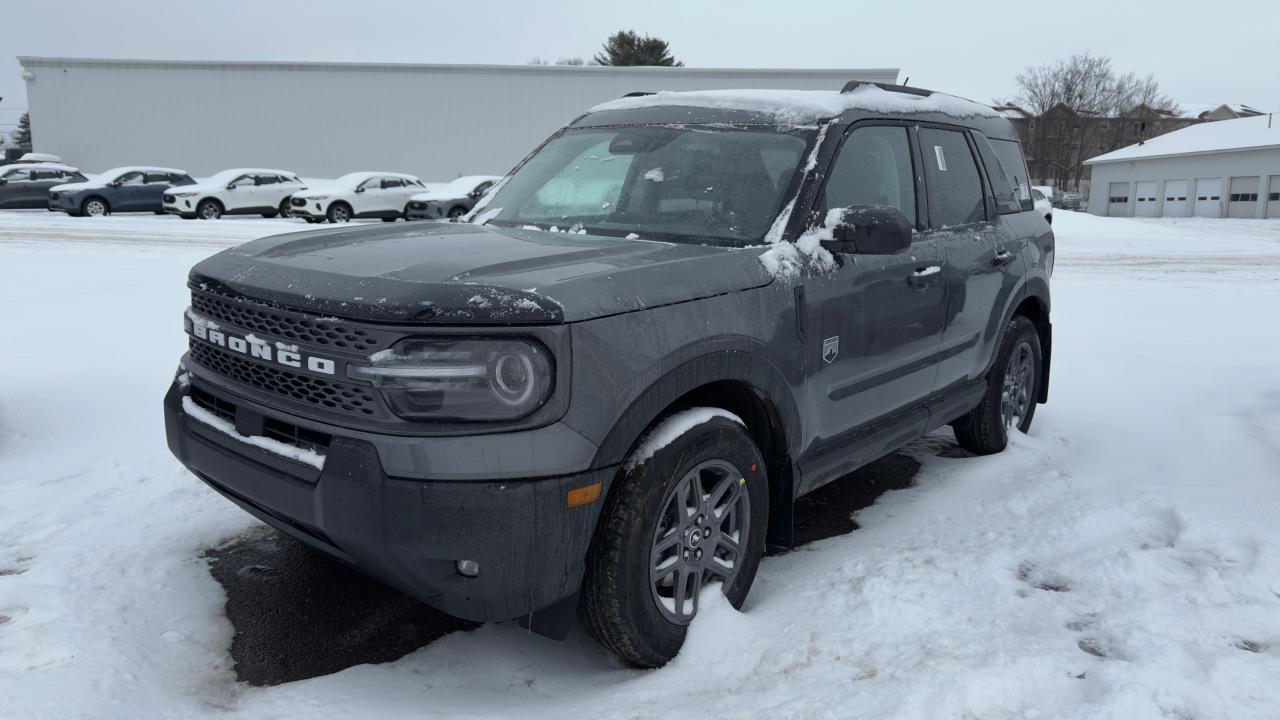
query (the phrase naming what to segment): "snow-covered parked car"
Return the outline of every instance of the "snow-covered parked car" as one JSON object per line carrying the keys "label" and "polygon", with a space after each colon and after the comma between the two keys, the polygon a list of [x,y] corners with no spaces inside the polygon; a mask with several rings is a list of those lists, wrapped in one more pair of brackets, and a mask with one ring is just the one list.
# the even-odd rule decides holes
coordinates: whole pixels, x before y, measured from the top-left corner
{"label": "snow-covered parked car", "polygon": [[406,220],[416,220],[450,218],[457,218],[471,210],[478,201],[501,177],[495,176],[478,175],[460,177],[437,189],[413,195],[405,212]]}
{"label": "snow-covered parked car", "polygon": [[379,218],[389,223],[403,216],[410,198],[428,188],[415,176],[388,172],[357,172],[344,175],[331,182],[294,194],[290,200],[293,214],[310,222],[344,222],[359,218]]}
{"label": "snow-covered parked car", "polygon": [[48,208],[72,215],[100,216],[116,212],[151,212],[163,215],[162,194],[170,187],[192,185],[196,183],[185,170],[142,166],[129,166],[110,169],[90,180],[53,186],[49,191]]}
{"label": "snow-covered parked car", "polygon": [[1037,188],[1033,188],[1032,193],[1035,210],[1045,218],[1046,222],[1052,224],[1053,218],[1053,205],[1051,200]]}
{"label": "snow-covered parked car", "polygon": [[162,197],[164,211],[188,219],[216,219],[225,214],[258,214],[268,218],[278,215],[290,216],[290,196],[307,188],[294,172],[282,170],[243,168],[223,170],[202,182],[165,192]]}
{"label": "snow-covered parked car", "polygon": [[0,167],[0,208],[8,209],[21,208],[41,208],[46,206],[49,189],[59,185],[83,181],[87,179],[77,168],[57,163],[23,163]]}

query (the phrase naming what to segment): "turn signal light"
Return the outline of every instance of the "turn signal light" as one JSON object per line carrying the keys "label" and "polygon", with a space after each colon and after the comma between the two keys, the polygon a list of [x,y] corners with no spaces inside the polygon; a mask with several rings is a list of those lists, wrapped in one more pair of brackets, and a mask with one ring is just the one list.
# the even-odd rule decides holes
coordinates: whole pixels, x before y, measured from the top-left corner
{"label": "turn signal light", "polygon": [[567,505],[571,508],[592,503],[599,499],[602,487],[602,482],[596,482],[596,483],[568,491],[567,496]]}

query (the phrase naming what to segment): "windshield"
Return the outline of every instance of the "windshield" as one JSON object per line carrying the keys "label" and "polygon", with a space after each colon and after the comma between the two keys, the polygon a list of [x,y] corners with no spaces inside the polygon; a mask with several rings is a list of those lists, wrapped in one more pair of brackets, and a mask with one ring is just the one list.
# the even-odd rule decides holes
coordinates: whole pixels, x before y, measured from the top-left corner
{"label": "windshield", "polygon": [[519,168],[489,201],[483,217],[494,224],[517,227],[526,225],[619,236],[635,233],[645,238],[685,242],[743,245],[760,242],[779,212],[812,135],[812,130],[715,127],[632,126],[570,130],[550,141]]}

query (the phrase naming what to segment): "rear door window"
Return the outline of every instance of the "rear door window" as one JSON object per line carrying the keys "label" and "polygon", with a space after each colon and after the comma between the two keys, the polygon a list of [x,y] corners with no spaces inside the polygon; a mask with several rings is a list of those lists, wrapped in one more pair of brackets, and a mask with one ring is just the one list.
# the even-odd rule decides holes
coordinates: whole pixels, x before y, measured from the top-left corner
{"label": "rear door window", "polygon": [[925,179],[929,202],[929,224],[933,229],[971,224],[986,219],[986,205],[981,175],[965,134],[959,131],[930,128],[921,128],[918,135],[923,157]]}

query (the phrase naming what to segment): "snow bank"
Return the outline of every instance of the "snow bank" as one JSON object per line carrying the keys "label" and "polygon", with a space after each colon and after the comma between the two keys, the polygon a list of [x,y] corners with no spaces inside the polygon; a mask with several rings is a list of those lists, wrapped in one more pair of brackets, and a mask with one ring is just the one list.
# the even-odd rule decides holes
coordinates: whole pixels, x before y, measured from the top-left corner
{"label": "snow bank", "polygon": [[681,92],[663,91],[650,95],[619,98],[593,107],[591,111],[621,110],[661,106],[693,107],[746,110],[773,116],[780,122],[802,124],[836,116],[847,110],[858,109],[876,112],[908,114],[930,112],[942,113],[956,117],[1000,117],[998,113],[986,105],[941,93],[924,96],[887,91],[868,83],[849,92],[794,90],[714,90]]}

